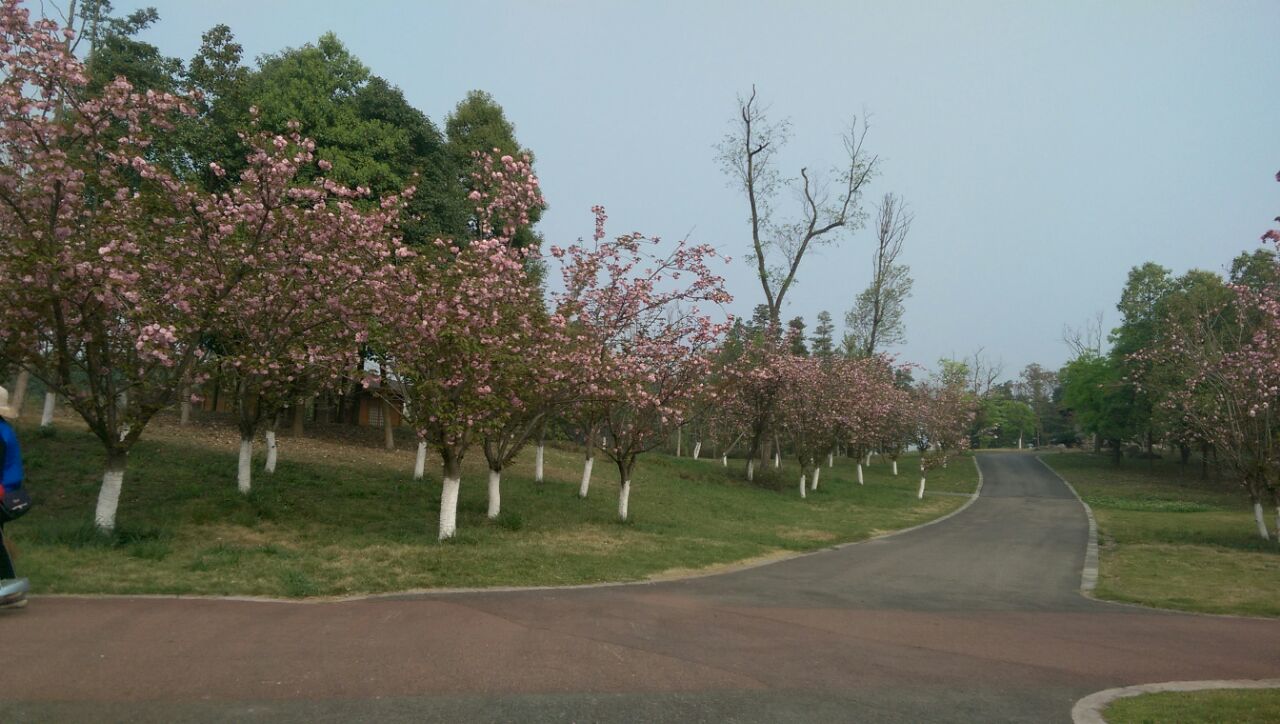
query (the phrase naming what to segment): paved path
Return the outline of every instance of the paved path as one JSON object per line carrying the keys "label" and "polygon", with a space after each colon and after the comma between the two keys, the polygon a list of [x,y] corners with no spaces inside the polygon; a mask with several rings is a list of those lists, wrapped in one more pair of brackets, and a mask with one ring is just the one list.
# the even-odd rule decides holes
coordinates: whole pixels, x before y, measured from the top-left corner
{"label": "paved path", "polygon": [[960,515],[910,533],[745,571],[688,581],[592,589],[437,595],[318,604],[155,599],[36,599],[26,611],[0,617],[4,662],[0,717],[7,721],[81,720],[176,721],[659,721],[1066,722],[1074,700],[1102,688],[1165,680],[1264,678],[1280,676],[1280,621],[1163,613],[1091,601],[1077,593],[1087,534],[1086,514],[1067,488],[1029,455],[979,455],[986,482],[981,498]]}

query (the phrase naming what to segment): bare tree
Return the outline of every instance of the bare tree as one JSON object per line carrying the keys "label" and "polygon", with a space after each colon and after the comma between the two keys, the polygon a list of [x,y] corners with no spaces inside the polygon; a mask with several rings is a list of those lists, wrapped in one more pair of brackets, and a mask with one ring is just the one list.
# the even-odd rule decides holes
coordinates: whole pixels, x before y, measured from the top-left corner
{"label": "bare tree", "polygon": [[846,353],[852,356],[870,356],[880,349],[905,341],[903,318],[905,311],[905,299],[910,296],[913,281],[909,275],[909,266],[896,263],[913,220],[913,215],[903,200],[892,193],[887,193],[878,207],[877,248],[873,256],[873,278],[869,286],[856,297],[854,307],[846,313],[845,321],[847,330],[844,342]]}
{"label": "bare tree", "polygon": [[1086,354],[1097,355],[1101,354],[1103,342],[1103,312],[1097,312],[1092,318],[1088,319],[1078,327],[1064,325],[1062,336],[1063,341],[1071,350],[1073,357],[1077,358]]}
{"label": "bare tree", "polygon": [[969,388],[974,395],[982,399],[988,396],[997,379],[1003,374],[1004,364],[1002,360],[993,360],[984,353],[984,348],[979,346],[970,359],[965,361],[969,375]]}
{"label": "bare tree", "polygon": [[[831,171],[835,179],[828,183],[811,174],[807,167],[801,168],[799,179],[784,179],[776,168],[774,156],[790,137],[789,121],[770,122],[753,86],[749,98],[739,97],[739,112],[733,122],[734,128],[718,146],[718,157],[733,185],[745,191],[750,211],[752,246],[751,259],[756,263],[771,322],[779,324],[784,297],[794,283],[802,259],[811,246],[836,243],[841,233],[859,228],[866,217],[861,206],[861,190],[876,171],[878,159],[863,152],[863,143],[868,130],[866,122],[854,118],[844,138],[844,158],[841,165]],[[779,195],[788,187],[795,191],[802,207],[795,219],[774,220],[774,207]]]}

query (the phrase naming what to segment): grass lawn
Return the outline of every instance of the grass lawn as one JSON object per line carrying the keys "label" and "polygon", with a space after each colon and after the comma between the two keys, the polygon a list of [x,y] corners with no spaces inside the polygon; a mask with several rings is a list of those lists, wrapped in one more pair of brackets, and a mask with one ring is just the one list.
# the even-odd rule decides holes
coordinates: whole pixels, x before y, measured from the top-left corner
{"label": "grass lawn", "polygon": [[[852,461],[844,458],[822,473],[819,489],[800,501],[795,463],[785,463],[775,490],[743,483],[743,461],[695,460],[653,454],[642,457],[634,474],[630,523],[616,522],[617,474],[609,462],[598,458],[589,499],[576,497],[582,454],[548,447],[545,484],[532,482],[532,448],[503,477],[503,517],[487,521],[484,455],[473,449],[465,465],[457,539],[442,545],[435,540],[440,490],[439,459],[430,459],[427,481],[412,481],[413,450],[406,440],[396,452],[381,450],[377,433],[354,440],[281,437],[279,467],[274,477],[261,473],[262,450],[257,453],[253,494],[240,496],[235,483],[237,434],[229,428],[156,423],[131,455],[120,504],[117,534],[110,540],[96,534],[90,525],[104,461],[99,442],[68,419],[51,434],[39,432],[29,423],[19,425],[35,510],[5,530],[17,551],[16,565],[39,593],[195,594],[312,597],[430,588],[576,584],[635,580],[819,548],[925,522],[958,508],[965,499],[954,494],[915,498],[915,460],[902,460],[900,477],[891,477],[888,463],[877,461],[868,470],[865,487],[857,485]],[[975,466],[965,459],[931,476],[930,491],[970,492],[976,484]]]}
{"label": "grass lawn", "polygon": [[1168,692],[1143,695],[1116,700],[1105,711],[1106,720],[1112,724],[1267,724],[1280,721],[1280,689],[1236,689],[1193,692]]}
{"label": "grass lawn", "polygon": [[1172,460],[1141,461],[1127,460],[1117,469],[1108,457],[1084,453],[1049,454],[1042,458],[1070,482],[1093,509],[1099,527],[1100,549],[1100,577],[1095,593],[1100,598],[1191,611],[1280,617],[1280,547],[1275,540],[1265,541],[1257,534],[1250,503],[1241,488],[1221,479],[1200,480],[1198,464],[1184,466]]}

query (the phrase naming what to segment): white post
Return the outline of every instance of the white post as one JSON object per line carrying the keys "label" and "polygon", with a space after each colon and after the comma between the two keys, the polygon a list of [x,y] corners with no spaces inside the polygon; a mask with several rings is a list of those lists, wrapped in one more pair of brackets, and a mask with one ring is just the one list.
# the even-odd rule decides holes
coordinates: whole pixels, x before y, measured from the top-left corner
{"label": "white post", "polygon": [[544,482],[544,444],[540,443],[536,446],[535,459],[535,482],[540,483]]}
{"label": "white post", "polygon": [[821,469],[820,466],[815,466],[812,478],[811,485],[811,490],[817,490],[818,488]]}
{"label": "white post", "polygon": [[624,522],[628,520],[629,508],[630,481],[627,480],[622,483],[619,494],[619,499],[618,508],[620,520]]}
{"label": "white post", "polygon": [[594,457],[587,457],[585,461],[579,492],[579,498],[586,498],[588,494],[592,471],[594,461]]}
{"label": "white post", "polygon": [[57,399],[56,393],[52,392],[46,392],[40,425],[42,427],[48,427],[52,425]]}
{"label": "white post", "polygon": [[926,482],[926,479],[923,475],[920,480],[919,488],[918,493],[918,499],[922,499],[924,495]]}
{"label": "white post", "polygon": [[1254,508],[1255,518],[1259,534],[1264,540],[1269,540],[1270,536],[1266,526],[1262,503],[1258,502],[1254,502]]}
{"label": "white post", "polygon": [[501,503],[500,485],[501,471],[490,470],[488,478],[488,508],[487,515],[489,519],[495,519],[499,516]]}
{"label": "white post", "polygon": [[252,439],[242,439],[240,445],[238,466],[238,486],[239,492],[246,495],[250,492],[251,482]]}
{"label": "white post", "polygon": [[456,527],[457,505],[461,479],[445,477],[443,483],[439,523],[439,540],[445,540],[453,537],[456,533]]}
{"label": "white post", "polygon": [[274,473],[276,468],[277,458],[277,450],[276,435],[274,431],[268,430],[265,434],[267,449],[267,456],[264,470],[268,473]]}
{"label": "white post", "polygon": [[802,499],[806,498],[806,475],[802,473],[800,477],[799,486],[800,496]]}
{"label": "white post", "polygon": [[420,480],[424,477],[427,452],[427,442],[419,441],[417,449],[413,478],[415,480]]}
{"label": "white post", "polygon": [[857,465],[857,477],[859,485],[864,485],[863,466],[860,461]]}
{"label": "white post", "polygon": [[695,460],[699,459],[700,451],[702,445],[701,441],[696,441],[695,443],[692,457]]}

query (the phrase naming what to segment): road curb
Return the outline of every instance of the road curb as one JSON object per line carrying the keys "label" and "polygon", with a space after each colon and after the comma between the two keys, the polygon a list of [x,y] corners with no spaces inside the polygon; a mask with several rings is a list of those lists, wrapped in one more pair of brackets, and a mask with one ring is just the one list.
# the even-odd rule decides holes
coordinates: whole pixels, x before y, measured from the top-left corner
{"label": "road curb", "polygon": [[1115,700],[1153,693],[1174,692],[1189,692],[1209,690],[1254,689],[1280,688],[1280,679],[1263,679],[1261,680],[1223,680],[1177,681],[1156,683],[1109,689],[1094,693],[1077,701],[1072,710],[1072,719],[1074,724],[1106,724],[1106,720],[1101,713]]}
{"label": "road curb", "polygon": [[940,517],[906,528],[813,550],[782,555],[778,557],[735,564],[731,563],[711,571],[667,578],[655,577],[631,581],[620,581],[558,586],[525,586],[419,589],[349,596],[295,599],[260,596],[226,596],[147,594],[49,594],[31,597],[53,599],[146,599],[224,601],[290,604],[325,604],[485,593],[551,592],[654,585],[694,580],[735,573],[881,540],[919,530],[945,521],[961,513],[977,501],[985,482],[976,455],[971,455],[978,477],[978,484],[968,500],[957,509]]}
{"label": "road curb", "polygon": [[1036,454],[1035,459],[1064,484],[1072,493],[1085,510],[1088,519],[1089,529],[1084,565],[1082,571],[1080,590],[1084,595],[1092,598],[1092,593],[1097,584],[1099,569],[1099,558],[1098,535],[1096,520],[1091,508],[1083,499],[1071,483],[1055,470],[1040,456]]}

